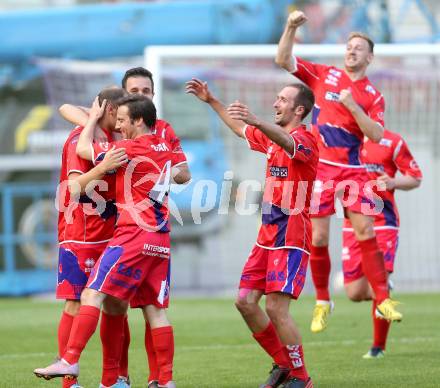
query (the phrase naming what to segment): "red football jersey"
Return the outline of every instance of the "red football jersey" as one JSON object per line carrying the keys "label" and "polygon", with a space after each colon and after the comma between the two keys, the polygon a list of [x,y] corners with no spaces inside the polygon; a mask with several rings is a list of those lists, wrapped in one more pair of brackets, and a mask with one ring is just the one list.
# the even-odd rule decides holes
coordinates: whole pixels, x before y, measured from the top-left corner
{"label": "red football jersey", "polygon": [[176,135],[171,125],[164,120],[158,119],[152,132],[154,134],[166,140],[171,146],[171,151],[175,154],[173,158],[176,165],[182,163],[186,163],[187,159],[185,155],[181,146],[180,139]]}
{"label": "red football jersey", "polygon": [[[116,220],[116,209],[114,201],[115,194],[113,186],[111,182],[111,177],[104,177],[103,187],[95,188],[95,193],[90,197],[84,194],[79,197],[79,201],[73,201],[67,188],[67,181],[70,173],[78,173],[83,174],[90,170],[94,166],[91,162],[80,158],[76,153],[76,146],[83,127],[76,127],[70,134],[64,145],[62,153],[62,160],[60,176],[59,214],[58,221],[58,238],[59,242],[82,242],[95,243],[107,241],[112,237]],[[110,142],[111,134],[105,131]]]}
{"label": "red football jersey", "polygon": [[[399,134],[385,130],[384,135],[379,143],[375,143],[370,140],[365,141],[361,153],[361,157],[372,180],[376,180],[377,178],[385,173],[391,177],[395,177],[397,170],[404,175],[408,175],[418,179],[422,179],[422,174],[406,143]],[[384,204],[382,212],[375,217],[375,228],[379,228],[383,229],[390,228],[398,228],[400,224],[398,211],[394,196],[394,190],[388,190],[379,192]],[[350,220],[345,220],[344,228],[351,228]]]}
{"label": "red football jersey", "polygon": [[311,241],[311,225],[309,213],[310,200],[317,169],[318,157],[318,148],[314,136],[302,125],[289,132],[295,143],[295,150],[293,155],[288,154],[284,149],[272,141],[257,128],[245,125],[244,134],[251,149],[266,154],[267,160],[266,179],[262,207],[262,221],[257,240],[257,246],[269,249],[294,248],[309,252]]}
{"label": "red football jersey", "polygon": [[110,143],[106,145],[94,143],[94,157],[95,163],[99,163],[104,157],[109,148],[113,146],[125,149],[129,162],[116,171],[116,205],[118,209],[117,227],[135,225],[146,230],[158,232],[169,232],[169,222],[168,195],[171,177],[171,167],[179,163],[181,156],[173,152],[170,144],[163,137],[146,134],[133,139],[128,139]]}
{"label": "red football jersey", "polygon": [[315,105],[312,112],[312,124],[313,132],[317,138],[321,162],[346,167],[361,167],[360,152],[364,136],[353,116],[339,100],[340,92],[344,89],[350,89],[355,101],[369,117],[383,126],[384,104],[384,99],[381,93],[372,85],[367,77],[353,82],[344,71],[335,67],[312,63],[296,57],[297,71],[292,74],[301,80],[313,90],[315,97]]}

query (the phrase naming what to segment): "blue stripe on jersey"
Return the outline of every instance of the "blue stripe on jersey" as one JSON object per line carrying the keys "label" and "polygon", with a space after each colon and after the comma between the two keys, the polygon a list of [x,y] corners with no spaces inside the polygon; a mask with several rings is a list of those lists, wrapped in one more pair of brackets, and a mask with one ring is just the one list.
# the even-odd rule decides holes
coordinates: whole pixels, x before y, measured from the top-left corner
{"label": "blue stripe on jersey", "polygon": [[287,266],[287,270],[288,272],[285,286],[283,287],[282,292],[291,294],[293,291],[293,282],[296,274],[301,263],[304,252],[297,249],[292,249],[288,251]]}
{"label": "blue stripe on jersey", "polygon": [[320,108],[316,105],[315,104],[312,110],[312,114],[311,123],[312,125],[316,125],[318,121],[318,117],[320,113]]}
{"label": "blue stripe on jersey", "polygon": [[396,216],[392,202],[388,200],[384,200],[384,207],[382,211],[383,214],[386,221],[386,226],[392,226],[397,227],[397,216]]}
{"label": "blue stripe on jersey", "polygon": [[322,125],[318,125],[319,131],[324,140],[325,144],[329,147],[337,147],[348,148],[348,156],[350,165],[361,165],[359,158],[359,154],[361,145],[361,141],[359,138],[343,129],[325,124],[320,124]]}
{"label": "blue stripe on jersey", "polygon": [[262,204],[262,225],[278,225],[276,236],[275,247],[281,247],[285,246],[285,241],[286,237],[287,227],[289,216],[288,212],[284,213],[282,208],[266,202]]}
{"label": "blue stripe on jersey", "polygon": [[162,206],[160,203],[153,201],[153,204],[157,226],[162,225],[162,227],[156,232],[165,233],[170,232],[169,228],[168,221],[164,221],[164,216],[162,212]]}
{"label": "blue stripe on jersey", "polygon": [[111,246],[106,248],[100,261],[98,268],[94,269],[94,271],[98,271],[93,274],[95,279],[88,287],[99,291],[106,277],[112,268],[123,254],[123,248],[120,246]]}

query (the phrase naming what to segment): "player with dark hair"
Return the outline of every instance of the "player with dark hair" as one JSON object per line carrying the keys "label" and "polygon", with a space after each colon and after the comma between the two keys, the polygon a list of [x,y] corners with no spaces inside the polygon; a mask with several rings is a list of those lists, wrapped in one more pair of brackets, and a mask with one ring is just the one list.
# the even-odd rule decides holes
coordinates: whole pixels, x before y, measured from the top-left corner
{"label": "player with dark hair", "polygon": [[[284,388],[314,387],[305,367],[301,336],[297,327],[289,313],[290,299],[298,299],[304,285],[310,248],[311,228],[309,205],[318,162],[318,151],[316,141],[311,133],[301,123],[313,107],[314,99],[312,91],[302,84],[292,84],[285,87],[279,92],[273,105],[275,112],[275,124],[264,122],[250,112],[247,106],[239,102],[232,103],[227,109],[209,90],[206,82],[195,79],[187,83],[187,91],[210,105],[223,121],[237,136],[246,139],[251,149],[262,153],[267,157],[266,181],[262,205],[262,223],[257,240],[243,269],[236,302],[236,306],[252,333],[254,338],[273,360],[274,366],[267,381],[262,387],[273,388],[285,383]],[[258,304],[264,293],[266,297],[265,312]]]}
{"label": "player with dark hair", "polygon": [[[156,135],[164,139],[170,144],[179,164],[178,168],[180,172],[177,178],[183,184],[191,179],[186,157],[181,147],[180,140],[176,135],[171,125],[163,120],[157,119],[152,132]],[[142,67],[135,67],[126,71],[122,80],[122,86],[127,93],[144,95],[152,100],[154,96],[154,83],[152,73],[148,70]],[[157,359],[153,348],[153,339],[151,333],[151,327],[146,319],[145,336],[144,341],[148,359],[149,371],[149,375],[148,379],[150,388],[154,388],[157,383],[158,377]],[[85,125],[88,119],[88,111],[86,108],[78,107],[68,104],[63,104],[59,110],[61,115],[67,120],[74,123]],[[128,351],[130,340],[130,332],[127,320],[126,325],[122,357],[120,364],[120,375],[122,380],[129,381],[128,376]],[[131,308],[142,308],[145,319],[147,316],[145,309],[147,296],[143,294],[142,288],[138,293],[131,301]],[[106,347],[107,338],[111,340],[111,333],[106,335],[107,330],[104,325],[103,347]],[[95,136],[99,136],[98,132]]]}
{"label": "player with dark hair", "polygon": [[[108,299],[126,306],[140,288],[144,289],[147,300],[145,309],[152,327],[153,345],[157,357],[159,370],[158,387],[175,387],[172,377],[172,369],[174,344],[172,328],[166,317],[165,310],[169,296],[169,236],[167,198],[170,182],[179,174],[179,170],[174,168],[177,159],[168,142],[152,133],[156,119],[156,110],[151,100],[143,96],[138,95],[126,97],[119,101],[116,127],[127,140],[101,145],[92,143],[95,124],[104,110],[105,103],[100,107],[97,100],[93,105],[88,122],[78,141],[77,152],[81,157],[98,162],[103,160],[104,168],[99,163],[87,178],[91,180],[98,179],[115,167],[107,162],[108,154],[122,148],[126,153],[118,159],[119,167],[116,173],[116,198],[119,215],[115,232],[105,251],[95,266],[81,299],[80,311],[74,322],[74,327],[62,359],[46,368],[36,369],[35,374],[40,377],[78,376],[79,372],[78,362],[80,355],[96,328],[102,303]],[[118,362],[122,348],[123,322],[124,313],[119,320],[119,324],[113,333],[113,358]],[[111,382],[101,386],[121,387],[126,386],[118,380],[117,368]],[[88,184],[84,179],[80,182],[82,190]]]}
{"label": "player with dark hair", "polygon": [[[96,198],[87,194],[71,193],[72,186],[68,185],[93,168],[93,164],[77,156],[76,146],[83,127],[76,127],[70,134],[63,147],[59,192],[59,208],[58,231],[59,248],[58,277],[56,293],[57,299],[64,299],[65,303],[63,311],[58,327],[58,350],[59,358],[64,353],[72,327],[73,321],[79,310],[81,293],[93,268],[95,263],[104,250],[113,233],[116,217],[116,208],[114,202],[114,191],[101,190],[100,185],[95,193],[105,199],[104,205],[100,212],[96,208]],[[117,102],[124,94],[124,90],[116,88],[110,88],[102,91],[99,95],[99,101],[107,100],[105,111],[97,124],[105,134],[107,141],[111,141],[116,122]],[[76,381],[63,379],[63,387],[79,387]],[[108,184],[108,179],[103,180]]]}
{"label": "player with dark hair", "polygon": [[329,292],[330,260],[328,246],[329,240],[330,218],[335,212],[335,195],[341,195],[341,202],[347,217],[350,219],[360,248],[364,273],[373,291],[377,305],[376,314],[389,321],[400,321],[403,315],[395,309],[396,303],[390,299],[383,255],[377,243],[373,226],[374,220],[372,216],[375,211],[369,184],[369,177],[360,159],[360,151],[365,136],[374,142],[379,142],[383,135],[384,98],[380,92],[374,87],[366,76],[367,68],[374,58],[374,44],[364,33],[350,33],[346,48],[344,69],[313,63],[291,55],[297,29],[308,20],[302,11],[294,11],[288,17],[285,29],[279,43],[276,63],[309,86],[313,90],[316,100],[312,115],[312,128],[318,142],[320,156],[312,206],[312,217],[313,233],[310,260],[313,281],[316,292],[316,301],[311,327],[312,332],[320,332],[326,328],[333,305]]}

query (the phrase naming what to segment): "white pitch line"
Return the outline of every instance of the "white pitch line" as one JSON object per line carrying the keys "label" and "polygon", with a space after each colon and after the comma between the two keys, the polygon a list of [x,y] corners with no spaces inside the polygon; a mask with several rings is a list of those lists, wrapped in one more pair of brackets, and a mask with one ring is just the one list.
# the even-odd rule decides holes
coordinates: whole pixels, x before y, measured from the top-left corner
{"label": "white pitch line", "polygon": [[[251,344],[236,344],[224,345],[220,344],[200,346],[181,346],[177,347],[177,352],[195,351],[200,350],[237,349],[244,349],[257,347],[257,344],[249,343]],[[304,347],[315,347],[338,346],[342,345],[345,346],[351,346],[358,343],[367,343],[371,341],[371,339],[364,339],[360,340],[325,341],[319,341],[305,342]],[[407,343],[434,342],[440,341],[440,337],[403,337],[401,338],[392,338],[388,339],[388,342],[399,343]],[[53,356],[55,352],[42,352],[38,353],[30,353],[4,354],[0,355],[0,360],[11,359],[30,358],[48,356]],[[131,347],[132,350],[137,350],[142,351],[144,348]],[[96,353],[99,351],[91,351]]]}

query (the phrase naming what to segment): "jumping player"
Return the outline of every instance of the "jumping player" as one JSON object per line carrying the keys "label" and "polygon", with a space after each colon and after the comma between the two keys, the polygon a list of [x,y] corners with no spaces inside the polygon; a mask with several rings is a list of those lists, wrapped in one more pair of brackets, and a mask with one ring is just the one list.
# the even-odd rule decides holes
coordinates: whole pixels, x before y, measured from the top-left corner
{"label": "jumping player", "polygon": [[389,321],[400,321],[403,315],[395,309],[396,303],[389,297],[389,293],[383,255],[377,243],[373,226],[375,207],[368,197],[368,185],[369,177],[359,158],[364,136],[377,143],[383,135],[384,98],[365,75],[368,66],[373,59],[374,44],[369,37],[362,33],[350,33],[347,44],[344,69],[309,62],[299,57],[292,57],[292,50],[297,29],[308,20],[302,11],[294,11],[288,17],[285,29],[279,43],[276,63],[309,86],[313,90],[316,100],[312,116],[312,129],[318,141],[320,156],[312,206],[312,216],[313,234],[310,261],[313,281],[315,286],[317,302],[314,311],[311,327],[312,332],[319,332],[325,329],[333,306],[329,292],[330,259],[328,249],[330,218],[335,212],[335,194],[343,197],[342,205],[352,225],[360,248],[365,276],[372,288],[377,305],[376,314]]}
{"label": "jumping player", "polygon": [[[236,306],[252,333],[254,338],[272,358],[275,364],[268,379],[262,387],[272,388],[282,385],[286,388],[313,387],[312,382],[305,368],[301,336],[297,327],[289,312],[290,301],[299,297],[305,281],[311,238],[311,226],[309,212],[309,204],[318,161],[318,151],[316,141],[311,133],[301,123],[313,107],[314,97],[310,89],[300,84],[288,85],[280,91],[273,105],[275,112],[275,124],[264,122],[252,114],[246,106],[237,101],[227,108],[211,94],[206,83],[197,79],[187,82],[186,91],[209,104],[229,128],[238,136],[247,140],[249,147],[253,150],[265,154],[267,158],[266,182],[262,206],[262,222],[257,241],[248,258],[243,270],[236,302]],[[259,305],[259,300],[266,293],[266,313]]]}
{"label": "jumping player", "polygon": [[[361,154],[361,158],[371,178],[377,181],[383,189],[381,193],[384,205],[382,212],[375,217],[374,229],[379,246],[384,255],[386,272],[390,275],[394,270],[394,263],[398,244],[400,220],[394,196],[395,190],[411,190],[420,186],[422,174],[406,143],[399,134],[384,129],[384,135],[378,144],[365,139]],[[377,318],[375,313],[376,305],[372,292],[363,272],[362,267],[361,253],[350,221],[345,218],[343,232],[343,249],[342,254],[343,264],[344,282],[347,295],[353,301],[357,302],[373,299],[372,308],[373,332],[373,343],[371,349],[362,357],[367,358],[383,358],[390,324],[387,320]],[[395,175],[398,171],[402,175]]]}

